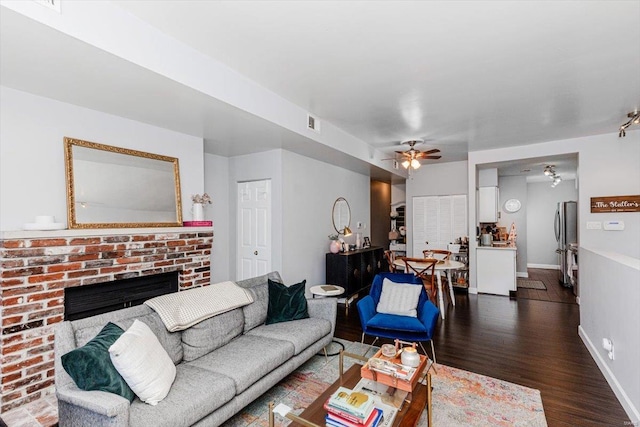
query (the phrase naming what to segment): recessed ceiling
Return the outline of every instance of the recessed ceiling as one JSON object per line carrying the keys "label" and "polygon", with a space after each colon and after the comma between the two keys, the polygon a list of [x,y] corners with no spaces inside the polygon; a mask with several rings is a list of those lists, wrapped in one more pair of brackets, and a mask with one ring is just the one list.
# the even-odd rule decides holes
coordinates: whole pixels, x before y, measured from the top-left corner
{"label": "recessed ceiling", "polygon": [[[244,75],[264,87],[391,156],[403,139],[424,138],[422,149],[440,148],[443,162],[467,159],[466,152],[616,132],[630,111],[640,107],[640,1],[602,1],[580,2],[520,1],[331,2],[319,1],[116,1],[120,7],[150,25]],[[320,158],[338,158],[347,167],[363,170],[362,164],[340,156],[325,146],[209,96],[53,30],[2,7],[2,84],[7,86],[205,138],[205,151],[229,157],[278,147]]]}
{"label": "recessed ceiling", "polygon": [[255,81],[374,146],[385,147],[409,138],[432,139],[432,147],[464,151],[518,145],[617,131],[628,111],[640,106],[640,1],[551,2],[547,1],[417,1],[336,2],[248,1],[169,1],[155,2],[126,0],[117,3],[154,26],[231,67]]}

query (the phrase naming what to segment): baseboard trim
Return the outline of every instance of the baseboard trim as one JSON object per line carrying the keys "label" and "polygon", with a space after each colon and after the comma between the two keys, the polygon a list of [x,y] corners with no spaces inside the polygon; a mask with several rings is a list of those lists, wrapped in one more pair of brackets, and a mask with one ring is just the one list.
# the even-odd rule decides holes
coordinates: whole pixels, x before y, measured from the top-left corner
{"label": "baseboard trim", "polygon": [[477,288],[475,288],[469,287],[468,289],[468,293],[471,294],[478,294],[478,292]]}
{"label": "baseboard trim", "polygon": [[623,389],[614,374],[610,369],[606,362],[581,325],[578,325],[578,333],[589,352],[607,381],[612,390],[620,402],[632,422],[632,425],[640,425],[640,411],[635,406]]}
{"label": "baseboard trim", "polygon": [[528,272],[516,272],[516,276],[519,277],[523,278],[527,278],[529,277]]}
{"label": "baseboard trim", "polygon": [[527,267],[528,268],[548,269],[557,270],[561,269],[559,265],[541,264],[535,264],[531,263],[530,265],[528,262]]}

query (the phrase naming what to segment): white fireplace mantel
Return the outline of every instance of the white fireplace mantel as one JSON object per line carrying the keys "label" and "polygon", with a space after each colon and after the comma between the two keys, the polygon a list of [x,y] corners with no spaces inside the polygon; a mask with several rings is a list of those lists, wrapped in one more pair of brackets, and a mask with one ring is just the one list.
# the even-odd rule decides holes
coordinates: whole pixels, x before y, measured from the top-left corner
{"label": "white fireplace mantel", "polygon": [[75,237],[98,236],[121,235],[155,234],[168,233],[174,233],[213,232],[213,227],[154,227],[152,228],[120,228],[98,229],[68,229],[49,231],[26,230],[4,231],[0,231],[0,239],[4,240],[15,239],[34,239],[64,237]]}

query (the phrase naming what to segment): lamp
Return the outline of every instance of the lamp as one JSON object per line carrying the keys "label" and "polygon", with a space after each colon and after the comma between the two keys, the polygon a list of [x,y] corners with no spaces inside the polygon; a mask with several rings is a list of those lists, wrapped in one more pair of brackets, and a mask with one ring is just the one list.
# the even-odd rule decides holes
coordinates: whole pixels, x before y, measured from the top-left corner
{"label": "lamp", "polygon": [[619,137],[625,137],[626,135],[626,129],[632,125],[633,124],[640,124],[640,111],[639,113],[637,109],[633,112],[627,113],[627,117],[631,118],[627,121],[627,122],[620,126],[619,135]]}
{"label": "lamp", "polygon": [[345,226],[345,227],[341,234],[342,234],[346,237],[351,235],[352,233],[352,232],[348,226]]}

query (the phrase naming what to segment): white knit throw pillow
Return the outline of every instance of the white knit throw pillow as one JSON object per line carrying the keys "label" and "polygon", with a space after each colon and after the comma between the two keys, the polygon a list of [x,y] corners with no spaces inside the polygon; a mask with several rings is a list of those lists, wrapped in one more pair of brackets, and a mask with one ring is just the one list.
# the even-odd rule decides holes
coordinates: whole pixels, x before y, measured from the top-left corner
{"label": "white knit throw pillow", "polygon": [[376,311],[382,313],[406,316],[417,317],[417,307],[422,287],[420,284],[396,283],[386,278],[383,281],[381,296]]}
{"label": "white knit throw pillow", "polygon": [[143,401],[154,406],[167,396],[176,375],[176,368],[169,356],[151,329],[144,323],[136,319],[129,329],[120,336],[109,349],[110,357],[114,366],[135,394]]}

